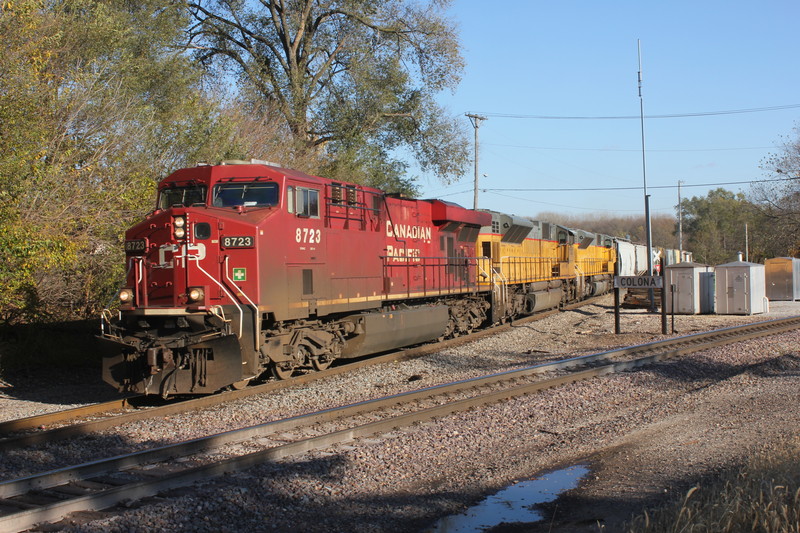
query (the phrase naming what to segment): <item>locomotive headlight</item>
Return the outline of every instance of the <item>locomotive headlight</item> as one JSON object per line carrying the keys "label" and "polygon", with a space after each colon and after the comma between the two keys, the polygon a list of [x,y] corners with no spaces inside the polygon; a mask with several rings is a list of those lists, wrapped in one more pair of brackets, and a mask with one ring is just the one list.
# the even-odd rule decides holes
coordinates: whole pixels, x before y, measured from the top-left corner
{"label": "locomotive headlight", "polygon": [[186,217],[182,216],[177,216],[173,218],[173,233],[176,239],[183,239],[186,235],[186,226],[187,224]]}
{"label": "locomotive headlight", "polygon": [[129,288],[125,288],[120,290],[119,295],[119,300],[121,304],[125,304],[129,305],[133,303],[134,297],[133,290]]}
{"label": "locomotive headlight", "polygon": [[201,302],[204,298],[204,292],[203,288],[199,287],[190,287],[187,292],[187,299],[191,302]]}

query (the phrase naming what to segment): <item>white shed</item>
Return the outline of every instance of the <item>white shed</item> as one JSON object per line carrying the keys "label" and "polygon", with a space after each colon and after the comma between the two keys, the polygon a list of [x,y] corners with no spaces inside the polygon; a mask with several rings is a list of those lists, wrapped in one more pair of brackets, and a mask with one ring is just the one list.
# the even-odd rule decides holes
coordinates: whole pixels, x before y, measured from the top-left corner
{"label": "white shed", "polygon": [[675,314],[714,313],[715,287],[714,268],[708,265],[690,262],[683,262],[672,265],[665,266],[666,300],[665,305],[667,313],[673,313],[673,304]]}
{"label": "white shed", "polygon": [[768,301],[765,294],[765,265],[740,261],[716,266],[716,314],[732,314],[749,315],[763,313],[768,311]]}

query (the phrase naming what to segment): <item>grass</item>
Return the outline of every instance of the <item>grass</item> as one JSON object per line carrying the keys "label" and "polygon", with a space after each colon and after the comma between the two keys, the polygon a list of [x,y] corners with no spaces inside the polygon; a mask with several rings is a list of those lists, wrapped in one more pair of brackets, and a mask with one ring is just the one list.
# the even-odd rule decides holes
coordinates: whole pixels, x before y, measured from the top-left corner
{"label": "grass", "polygon": [[745,532],[800,533],[800,440],[796,439],[780,447],[779,451],[764,451],[753,456],[743,468],[725,473],[718,478],[693,486],[681,500],[635,517],[628,525],[627,531],[631,533],[733,533]]}

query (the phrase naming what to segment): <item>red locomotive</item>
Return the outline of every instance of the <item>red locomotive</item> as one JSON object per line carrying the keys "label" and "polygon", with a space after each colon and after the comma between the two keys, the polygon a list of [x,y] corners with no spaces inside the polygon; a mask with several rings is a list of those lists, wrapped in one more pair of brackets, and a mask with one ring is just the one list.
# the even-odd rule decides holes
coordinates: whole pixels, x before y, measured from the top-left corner
{"label": "red locomotive", "polygon": [[124,391],[163,395],[211,393],[227,387],[239,388],[269,369],[276,378],[286,379],[298,368],[325,369],[337,358],[350,358],[469,332],[485,323],[496,323],[609,291],[617,252],[610,237],[495,212],[470,210],[439,200],[414,200],[386,194],[376,189],[317,177],[253,160],[178,170],[159,183],[157,209],[126,233],[127,283],[119,292],[120,310],[117,320],[104,311],[102,339],[108,348],[103,367],[104,380]]}
{"label": "red locomotive", "polygon": [[160,395],[210,393],[229,386],[240,387],[269,368],[277,378],[287,378],[299,367],[327,368],[335,358],[350,358],[469,331],[484,322],[491,302],[477,280],[487,275],[476,257],[476,240],[481,227],[491,225],[492,215],[436,200],[414,200],[388,195],[376,189],[319,178],[263,162],[231,163],[178,170],[159,183],[157,209],[126,232],[127,284],[119,293],[120,311],[117,320],[105,311],[101,338],[109,349],[104,361],[103,378],[123,391]]}

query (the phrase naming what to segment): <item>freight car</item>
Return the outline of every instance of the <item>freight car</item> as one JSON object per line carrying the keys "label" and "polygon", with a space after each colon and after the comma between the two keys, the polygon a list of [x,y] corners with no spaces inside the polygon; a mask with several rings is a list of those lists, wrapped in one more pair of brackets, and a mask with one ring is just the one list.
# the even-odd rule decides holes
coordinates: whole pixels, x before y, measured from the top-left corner
{"label": "freight car", "polygon": [[325,369],[337,358],[351,358],[427,341],[461,335],[486,324],[501,322],[609,290],[616,253],[611,238],[495,212],[470,210],[441,200],[412,200],[372,188],[329,180],[259,161],[205,165],[178,170],[159,183],[157,209],[126,232],[124,245],[127,258],[126,284],[119,292],[119,314],[103,311],[101,339],[104,345],[103,378],[121,391],[163,395],[211,393],[227,387],[239,388],[268,370],[279,379],[289,378],[297,368]]}

